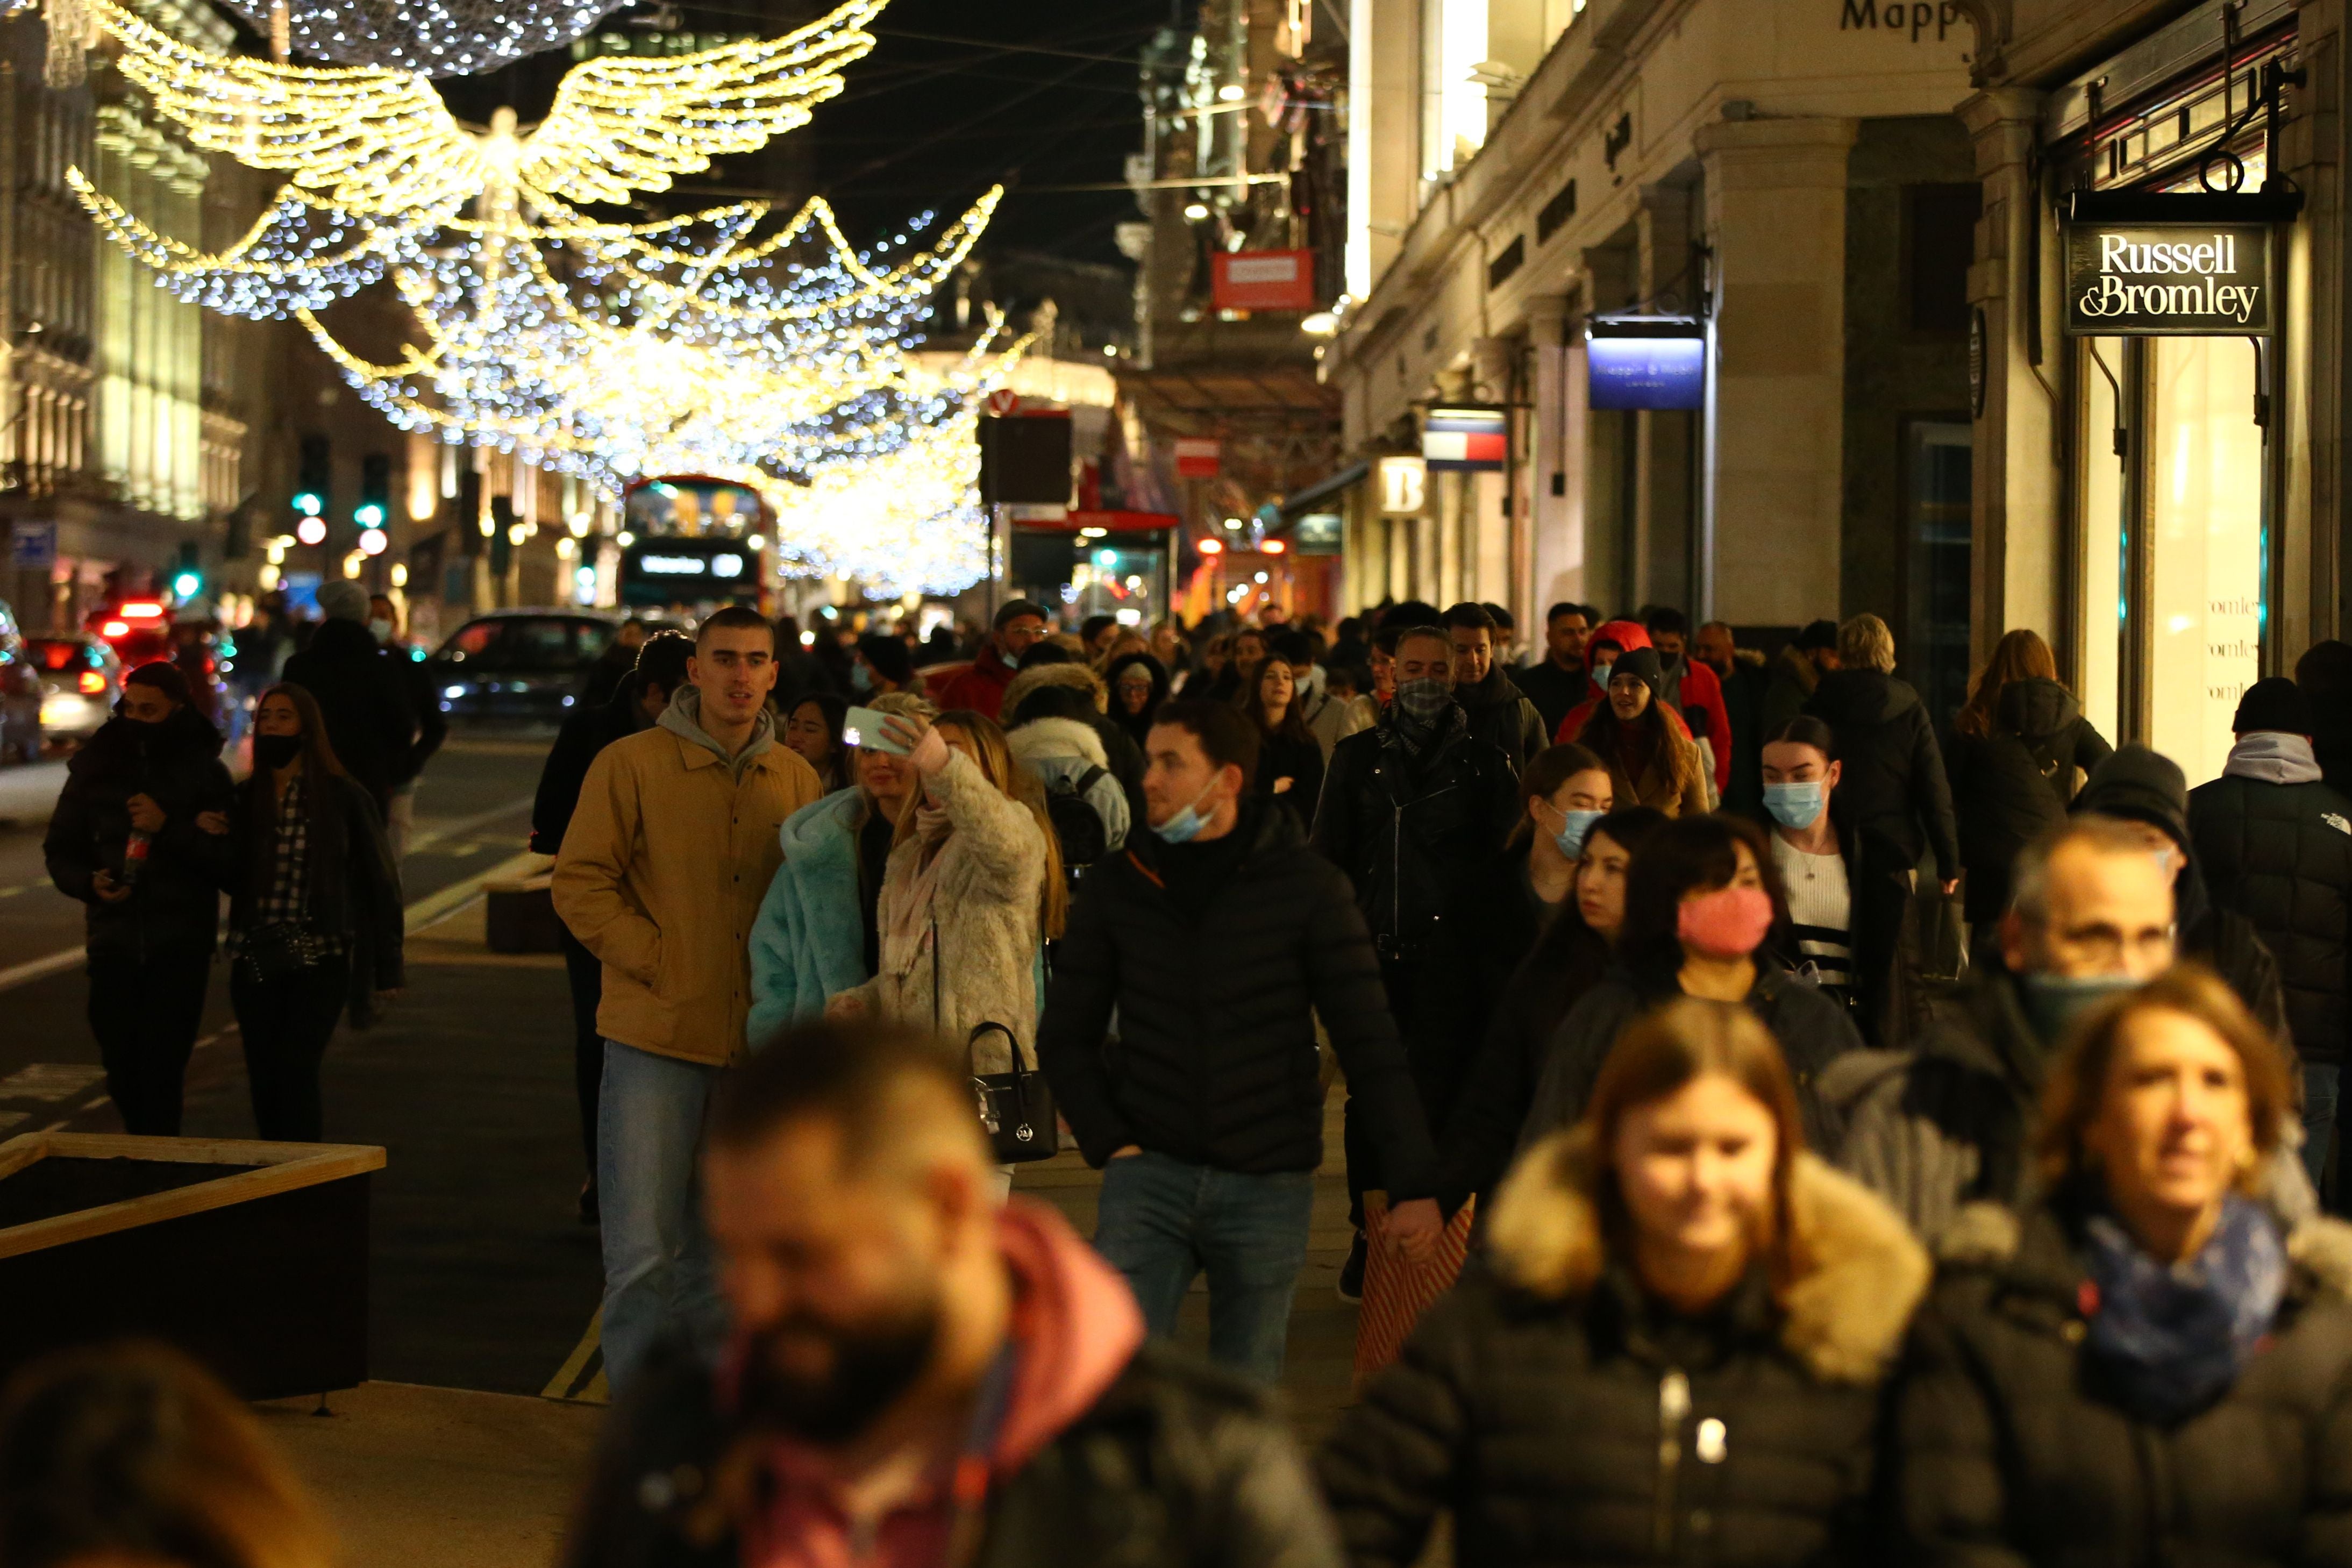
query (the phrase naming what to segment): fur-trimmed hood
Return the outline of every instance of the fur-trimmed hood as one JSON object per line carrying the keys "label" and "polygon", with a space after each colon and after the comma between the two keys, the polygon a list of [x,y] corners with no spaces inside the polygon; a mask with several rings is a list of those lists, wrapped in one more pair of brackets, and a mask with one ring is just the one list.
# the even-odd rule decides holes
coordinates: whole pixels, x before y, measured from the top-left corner
{"label": "fur-trimmed hood", "polygon": [[[1928,1256],[1895,1211],[1872,1193],[1809,1153],[1800,1153],[1791,1170],[1790,1201],[1798,1275],[1780,1293],[1782,1346],[1822,1381],[1867,1384],[1882,1377],[1898,1348],[1933,1272]],[[1595,1200],[1599,1165],[1581,1128],[1549,1134],[1530,1146],[1497,1192],[1486,1232],[1497,1274],[1519,1289],[1542,1300],[1563,1300],[1589,1293],[1606,1263],[1604,1237]]]}
{"label": "fur-trimmed hood", "polygon": [[1024,699],[1045,686],[1066,686],[1087,693],[1097,712],[1108,712],[1108,690],[1101,676],[1089,664],[1072,663],[1038,666],[1017,673],[1005,689],[999,711],[1005,724],[1013,722]]}
{"label": "fur-trimmed hood", "polygon": [[1027,721],[1007,731],[1007,742],[1015,761],[1031,767],[1050,759],[1081,757],[1097,767],[1108,767],[1108,754],[1100,737],[1092,727],[1076,719],[1048,718]]}

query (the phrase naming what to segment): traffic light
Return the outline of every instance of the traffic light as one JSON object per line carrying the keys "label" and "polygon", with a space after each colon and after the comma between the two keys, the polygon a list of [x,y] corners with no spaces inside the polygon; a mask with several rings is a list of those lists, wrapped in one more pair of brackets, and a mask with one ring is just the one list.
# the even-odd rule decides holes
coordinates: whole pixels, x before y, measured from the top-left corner
{"label": "traffic light", "polygon": [[193,541],[185,541],[179,545],[178,560],[170,580],[171,590],[178,602],[186,603],[198,597],[204,593],[205,580],[199,563],[199,546]]}
{"label": "traffic light", "polygon": [[381,554],[389,542],[385,531],[391,509],[391,458],[383,454],[370,454],[362,458],[360,488],[360,500],[353,513],[353,521],[360,527],[359,550],[371,556]]}
{"label": "traffic light", "polygon": [[[297,484],[291,499],[292,509],[305,519],[323,520],[327,512],[331,490],[331,444],[325,435],[306,435],[300,438]],[[315,543],[325,538],[322,525],[316,540],[307,536],[310,531],[300,531],[305,543]]]}

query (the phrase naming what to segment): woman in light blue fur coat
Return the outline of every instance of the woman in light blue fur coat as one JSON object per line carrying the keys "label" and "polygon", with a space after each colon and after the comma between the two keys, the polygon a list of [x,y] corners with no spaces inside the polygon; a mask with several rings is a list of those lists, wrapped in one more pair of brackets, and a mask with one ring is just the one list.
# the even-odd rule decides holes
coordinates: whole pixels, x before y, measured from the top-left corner
{"label": "woman in light blue fur coat", "polygon": [[[906,759],[869,748],[849,752],[856,784],[834,792],[790,816],[779,829],[783,858],[763,901],[750,943],[752,991],[747,1027],[748,1043],[755,1050],[785,1024],[823,1016],[828,995],[860,985],[873,976],[877,944],[876,902],[897,819],[917,779]],[[877,699],[872,705],[884,712],[935,717],[936,706],[913,694],[897,693]]]}

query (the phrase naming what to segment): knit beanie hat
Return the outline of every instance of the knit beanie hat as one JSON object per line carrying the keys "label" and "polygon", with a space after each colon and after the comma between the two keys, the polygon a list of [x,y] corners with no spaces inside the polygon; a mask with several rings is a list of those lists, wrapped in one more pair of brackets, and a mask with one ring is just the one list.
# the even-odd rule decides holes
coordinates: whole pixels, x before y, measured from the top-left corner
{"label": "knit beanie hat", "polygon": [[1625,651],[1612,665],[1611,670],[1612,681],[1622,676],[1638,676],[1649,688],[1654,699],[1657,694],[1664,675],[1659,657],[1654,649],[1644,647]]}
{"label": "knit beanie hat", "polygon": [[2257,681],[2246,690],[2237,709],[2232,726],[2233,732],[2242,735],[2257,731],[2274,731],[2300,735],[2311,735],[2314,728],[2307,699],[2293,680],[2283,677],[2271,677]]}
{"label": "knit beanie hat", "polygon": [[363,623],[368,619],[369,595],[365,588],[355,580],[338,578],[320,584],[316,593],[316,600],[323,617],[329,619],[345,619]]}

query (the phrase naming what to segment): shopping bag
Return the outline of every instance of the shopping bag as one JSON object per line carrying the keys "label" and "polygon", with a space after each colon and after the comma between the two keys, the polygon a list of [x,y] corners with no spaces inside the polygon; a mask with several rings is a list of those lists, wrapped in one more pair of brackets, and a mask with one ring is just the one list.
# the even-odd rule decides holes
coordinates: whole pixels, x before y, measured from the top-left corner
{"label": "shopping bag", "polygon": [[1433,1256],[1420,1265],[1406,1261],[1383,1242],[1380,1231],[1389,1208],[1385,1193],[1364,1194],[1365,1220],[1370,1241],[1360,1309],[1353,1375],[1359,1387],[1396,1359],[1421,1314],[1454,1283],[1465,1261],[1473,1222],[1475,1199],[1464,1205],[1444,1229]]}

